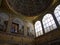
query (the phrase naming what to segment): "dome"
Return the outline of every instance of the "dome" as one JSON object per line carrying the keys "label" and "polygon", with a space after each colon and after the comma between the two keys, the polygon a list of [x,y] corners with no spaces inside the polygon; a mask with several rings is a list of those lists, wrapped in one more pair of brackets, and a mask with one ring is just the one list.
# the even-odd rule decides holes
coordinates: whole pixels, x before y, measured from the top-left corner
{"label": "dome", "polygon": [[26,16],[33,16],[38,15],[43,11],[48,8],[52,1],[53,3],[53,0],[7,0],[8,3],[16,12]]}

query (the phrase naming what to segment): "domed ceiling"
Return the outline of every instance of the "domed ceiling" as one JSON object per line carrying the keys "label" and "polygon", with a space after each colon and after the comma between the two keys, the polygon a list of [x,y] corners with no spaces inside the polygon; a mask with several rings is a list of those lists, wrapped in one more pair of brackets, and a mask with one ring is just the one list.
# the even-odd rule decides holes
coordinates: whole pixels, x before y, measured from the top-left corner
{"label": "domed ceiling", "polygon": [[52,0],[7,0],[8,3],[14,10],[15,11],[20,14],[27,16],[34,16],[38,15],[50,6],[50,4],[54,1]]}

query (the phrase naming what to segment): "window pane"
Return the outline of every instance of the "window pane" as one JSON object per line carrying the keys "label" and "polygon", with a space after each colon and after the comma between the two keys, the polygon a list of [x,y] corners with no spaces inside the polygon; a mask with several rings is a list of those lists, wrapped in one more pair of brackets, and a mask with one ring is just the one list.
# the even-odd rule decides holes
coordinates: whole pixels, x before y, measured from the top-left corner
{"label": "window pane", "polygon": [[53,25],[54,30],[57,26],[55,25]]}
{"label": "window pane", "polygon": [[[45,33],[46,33],[56,28],[56,25],[52,16],[52,14],[46,14],[43,18],[43,20],[42,20],[45,31]],[[55,27],[53,25],[54,23]]]}
{"label": "window pane", "polygon": [[49,32],[48,31],[47,27],[45,30],[45,33]]}

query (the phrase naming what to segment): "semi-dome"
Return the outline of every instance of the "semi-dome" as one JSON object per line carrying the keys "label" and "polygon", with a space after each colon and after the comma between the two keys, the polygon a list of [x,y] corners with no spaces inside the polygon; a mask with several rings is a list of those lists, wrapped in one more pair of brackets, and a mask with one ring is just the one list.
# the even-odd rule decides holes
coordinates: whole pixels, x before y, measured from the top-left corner
{"label": "semi-dome", "polygon": [[34,16],[39,14],[43,11],[48,8],[53,1],[54,0],[7,0],[8,4],[18,13],[19,13],[23,15],[30,16]]}

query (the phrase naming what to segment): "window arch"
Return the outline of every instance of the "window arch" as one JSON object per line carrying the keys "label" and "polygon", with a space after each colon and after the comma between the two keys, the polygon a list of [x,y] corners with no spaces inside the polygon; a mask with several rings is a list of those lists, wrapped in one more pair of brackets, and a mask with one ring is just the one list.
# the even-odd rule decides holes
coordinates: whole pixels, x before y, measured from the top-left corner
{"label": "window arch", "polygon": [[57,27],[54,20],[52,16],[52,14],[46,14],[43,18],[42,20],[45,32],[46,33],[56,28],[57,28]]}
{"label": "window arch", "polygon": [[59,24],[60,24],[60,5],[59,5],[55,8],[54,13],[55,15]]}
{"label": "window arch", "polygon": [[41,23],[42,22],[38,21],[35,23],[35,29],[36,35],[37,37],[41,35],[43,35],[43,33]]}

